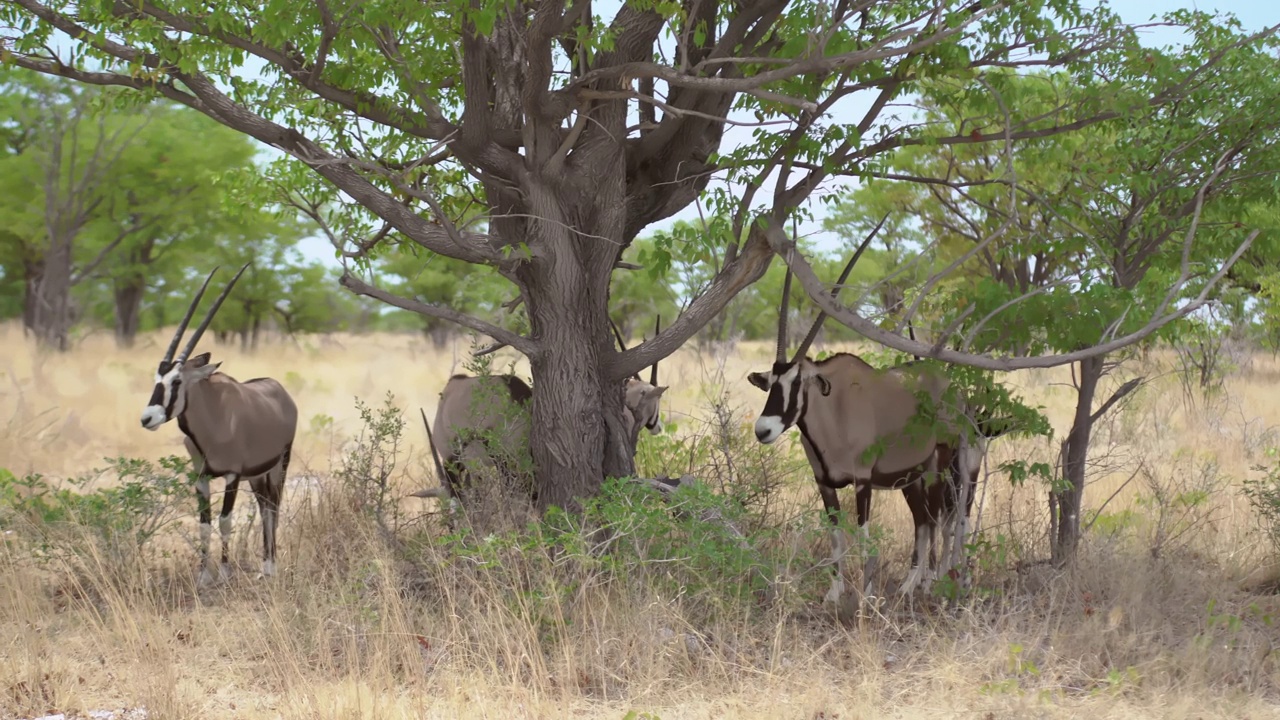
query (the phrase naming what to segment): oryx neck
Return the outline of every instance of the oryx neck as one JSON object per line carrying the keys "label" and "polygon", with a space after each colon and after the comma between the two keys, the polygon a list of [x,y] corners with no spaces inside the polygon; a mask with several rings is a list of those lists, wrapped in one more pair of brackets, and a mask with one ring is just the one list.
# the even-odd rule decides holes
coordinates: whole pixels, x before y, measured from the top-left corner
{"label": "oryx neck", "polygon": [[227,414],[224,410],[226,394],[236,385],[234,380],[223,373],[217,372],[204,380],[192,383],[186,388],[187,396],[185,406],[178,419],[180,429],[199,446],[222,440],[231,434],[232,429],[227,421]]}

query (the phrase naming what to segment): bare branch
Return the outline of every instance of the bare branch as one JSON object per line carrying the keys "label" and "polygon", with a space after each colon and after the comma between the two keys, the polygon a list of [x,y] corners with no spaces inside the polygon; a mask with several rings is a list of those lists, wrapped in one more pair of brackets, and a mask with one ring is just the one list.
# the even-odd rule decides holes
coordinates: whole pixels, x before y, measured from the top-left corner
{"label": "bare branch", "polygon": [[763,276],[772,258],[764,231],[754,226],[740,253],[719,272],[707,287],[672,324],[651,339],[616,355],[609,368],[609,378],[621,381],[673,353],[727,305],[738,292]]}
{"label": "bare branch", "polygon": [[491,354],[508,346],[508,344],[504,342],[495,342],[473,353],[473,358],[480,358]]}
{"label": "bare branch", "polygon": [[[1166,325],[1185,316],[1208,302],[1216,285],[1253,243],[1261,231],[1253,230],[1231,256],[1206,282],[1200,293],[1172,312],[1164,313],[1166,302],[1142,328],[1119,338],[1084,349],[1061,354],[1036,357],[997,357],[962,352],[914,341],[883,329],[854,310],[842,306],[828,295],[826,287],[800,252],[792,248],[786,235],[775,230],[767,235],[774,252],[782,256],[812,301],[832,318],[871,340],[899,351],[952,363],[990,370],[1007,371],[1031,368],[1046,368],[1080,361],[1113,352],[1145,339]],[[1175,296],[1192,278],[1186,277],[1176,281],[1170,293]]]}
{"label": "bare branch", "polygon": [[1125,397],[1137,389],[1145,381],[1145,377],[1140,376],[1130,380],[1117,389],[1090,417],[1090,423],[1096,422],[1117,403]]}
{"label": "bare branch", "polygon": [[396,307],[423,315],[447,320],[487,335],[514,348],[528,356],[536,351],[538,344],[530,339],[448,307],[437,306],[398,296],[373,286],[346,271],[338,282],[355,294],[367,296]]}

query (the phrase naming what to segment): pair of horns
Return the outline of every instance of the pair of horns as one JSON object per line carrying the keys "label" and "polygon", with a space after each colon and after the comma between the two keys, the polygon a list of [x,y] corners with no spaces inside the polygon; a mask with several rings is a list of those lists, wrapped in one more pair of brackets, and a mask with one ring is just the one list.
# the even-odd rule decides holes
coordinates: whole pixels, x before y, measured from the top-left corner
{"label": "pair of horns", "polygon": [[[611,326],[621,351],[625,352],[627,348],[617,325],[610,319]],[[657,387],[658,377],[657,373],[658,367],[658,362],[655,362],[651,368],[650,385]],[[661,319],[659,314],[655,321],[655,338],[660,331]],[[637,380],[641,379],[638,373],[631,376]]]}
{"label": "pair of horns", "polygon": [[[227,285],[215,301],[176,359],[176,362],[184,362],[195,347],[223,302],[250,263],[246,263]],[[174,354],[200,301],[212,278],[219,268],[215,266],[195,296],[180,324],[166,352],[162,362],[167,362],[175,359]]]}
{"label": "pair of horns", "polygon": [[[785,277],[782,297],[780,303],[776,358],[777,362],[786,363],[787,333],[787,319],[792,278],[792,271],[788,264]],[[861,243],[844,268],[836,283],[829,292],[834,300],[843,287],[854,266],[888,219],[887,213]],[[826,311],[821,311],[792,358],[791,363],[804,357],[827,317]],[[793,219],[793,236],[797,237]]]}

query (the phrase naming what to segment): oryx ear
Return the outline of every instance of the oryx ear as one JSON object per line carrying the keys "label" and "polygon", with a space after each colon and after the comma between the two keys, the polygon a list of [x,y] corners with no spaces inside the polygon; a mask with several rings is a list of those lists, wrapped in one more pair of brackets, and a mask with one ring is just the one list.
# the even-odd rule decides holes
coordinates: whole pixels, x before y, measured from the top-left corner
{"label": "oryx ear", "polygon": [[218,371],[221,363],[210,363],[210,353],[203,353],[188,360],[183,367],[182,374],[187,382],[194,382],[206,379]]}
{"label": "oryx ear", "polygon": [[762,391],[767,391],[769,386],[769,378],[765,373],[757,372],[753,372],[748,375],[748,380],[753,386]]}
{"label": "oryx ear", "polygon": [[816,383],[822,396],[829,396],[831,389],[831,385],[828,379],[821,373],[815,373],[812,377],[812,381]]}

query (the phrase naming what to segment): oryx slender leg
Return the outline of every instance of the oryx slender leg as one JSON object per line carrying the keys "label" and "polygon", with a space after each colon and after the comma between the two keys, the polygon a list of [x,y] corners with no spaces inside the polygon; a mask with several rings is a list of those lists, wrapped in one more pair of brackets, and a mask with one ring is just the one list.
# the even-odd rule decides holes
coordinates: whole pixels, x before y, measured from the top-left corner
{"label": "oryx slender leg", "polygon": [[230,576],[229,556],[229,549],[231,541],[232,525],[232,516],[238,491],[240,477],[233,473],[226,476],[226,483],[219,520],[219,530],[222,543],[222,555],[220,568],[223,580]]}
{"label": "oryx slender leg", "polygon": [[198,507],[200,540],[200,560],[201,570],[198,583],[203,586],[209,583],[212,579],[208,566],[209,545],[212,533],[210,476],[202,474],[195,483]]}
{"label": "oryx slender leg", "polygon": [[277,519],[278,503],[274,496],[271,480],[272,471],[267,474],[255,480],[252,484],[258,503],[262,521],[263,543],[263,552],[262,577],[271,577],[274,573],[275,545],[275,530]]}
{"label": "oryx slender leg", "polygon": [[848,549],[845,535],[839,524],[839,514],[840,508],[837,490],[823,485],[819,485],[820,494],[823,501],[825,514],[832,525],[832,558],[834,563],[832,583],[824,599],[824,603],[838,604],[844,592],[845,587],[843,578],[845,566],[845,558]]}
{"label": "oryx slender leg", "polygon": [[283,493],[284,483],[291,454],[291,444],[286,448],[277,465],[262,476],[251,482],[259,505],[263,531],[263,562],[262,577],[274,576],[276,552],[276,530],[278,523],[278,513]]}
{"label": "oryx slender leg", "polygon": [[925,479],[921,478],[909,484],[902,489],[913,518],[914,540],[911,568],[898,592],[909,596],[922,581],[927,585],[931,583],[931,574],[936,567],[937,555],[934,543],[936,537],[934,513],[929,501],[930,493],[938,496],[939,487],[924,488]]}
{"label": "oryx slender leg", "polygon": [[871,540],[868,525],[870,519],[873,488],[870,483],[861,483],[857,485],[856,500],[857,523],[859,527],[863,568],[864,595],[871,595],[874,588],[875,576],[878,570],[879,562],[878,550],[871,547]]}

